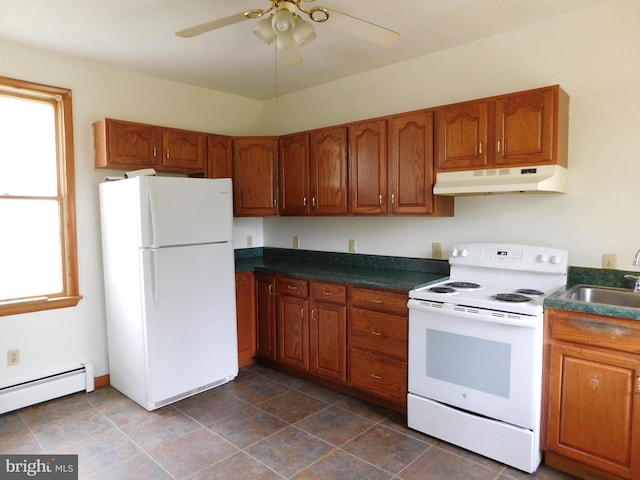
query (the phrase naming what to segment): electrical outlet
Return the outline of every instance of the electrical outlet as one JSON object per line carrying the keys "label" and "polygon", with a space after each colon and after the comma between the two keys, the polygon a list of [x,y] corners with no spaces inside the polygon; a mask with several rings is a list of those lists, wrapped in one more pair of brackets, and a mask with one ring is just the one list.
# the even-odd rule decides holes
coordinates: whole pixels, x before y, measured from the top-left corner
{"label": "electrical outlet", "polygon": [[349,239],[349,252],[352,253],[356,253],[357,249],[356,239]]}
{"label": "electrical outlet", "polygon": [[602,268],[605,269],[615,269],[617,266],[617,259],[616,254],[610,253],[604,253],[606,254],[602,254]]}
{"label": "electrical outlet", "polygon": [[248,247],[252,247],[253,245],[253,240],[251,235],[247,235],[246,238],[246,246]]}
{"label": "electrical outlet", "polygon": [[18,365],[20,362],[20,353],[19,349],[9,349],[11,350],[7,350],[7,365],[10,366]]}
{"label": "electrical outlet", "polygon": [[299,247],[299,236],[295,235],[294,237],[293,235],[293,247],[294,249],[298,249]]}
{"label": "electrical outlet", "polygon": [[439,242],[435,242],[433,243],[432,244],[432,258],[435,259],[441,259],[442,257],[442,250],[441,243]]}

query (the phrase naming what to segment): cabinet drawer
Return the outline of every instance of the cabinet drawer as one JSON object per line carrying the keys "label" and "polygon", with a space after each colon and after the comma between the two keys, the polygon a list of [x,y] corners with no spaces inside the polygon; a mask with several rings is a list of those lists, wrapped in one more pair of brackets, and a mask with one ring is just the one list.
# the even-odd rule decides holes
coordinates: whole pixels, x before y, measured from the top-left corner
{"label": "cabinet drawer", "polygon": [[295,296],[306,297],[308,296],[308,281],[304,280],[286,277],[279,277],[277,284],[277,290],[278,294],[293,295]]}
{"label": "cabinet drawer", "polygon": [[347,286],[323,282],[317,282],[313,281],[310,285],[310,297],[315,300],[317,300],[334,303],[339,303],[343,304],[346,303],[346,287]]}
{"label": "cabinet drawer", "polygon": [[640,322],[581,313],[575,313],[560,311],[548,311],[547,313],[550,324],[549,332],[553,339],[632,353],[640,354]]}
{"label": "cabinet drawer", "polygon": [[351,305],[369,309],[404,315],[408,315],[408,310],[407,306],[408,298],[408,294],[388,292],[374,289],[355,287],[351,287]]}
{"label": "cabinet drawer", "polygon": [[377,353],[392,356],[406,362],[407,356],[408,334],[408,322],[406,317],[377,312],[351,307],[349,321],[349,335],[348,340],[351,347],[367,350]]}
{"label": "cabinet drawer", "polygon": [[355,349],[350,349],[350,372],[351,386],[361,389],[382,397],[390,399],[397,402],[406,403],[407,387],[407,363],[376,354]]}

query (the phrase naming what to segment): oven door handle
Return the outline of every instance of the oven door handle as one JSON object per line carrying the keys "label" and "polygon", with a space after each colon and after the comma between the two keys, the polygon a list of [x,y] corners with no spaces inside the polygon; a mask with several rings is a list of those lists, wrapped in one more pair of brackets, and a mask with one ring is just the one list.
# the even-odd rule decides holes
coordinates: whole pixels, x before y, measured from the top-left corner
{"label": "oven door handle", "polygon": [[433,313],[441,315],[452,316],[491,323],[519,327],[534,328],[538,325],[541,325],[542,319],[535,316],[531,316],[498,311],[489,310],[446,303],[431,302],[414,299],[410,299],[407,305],[410,311]]}

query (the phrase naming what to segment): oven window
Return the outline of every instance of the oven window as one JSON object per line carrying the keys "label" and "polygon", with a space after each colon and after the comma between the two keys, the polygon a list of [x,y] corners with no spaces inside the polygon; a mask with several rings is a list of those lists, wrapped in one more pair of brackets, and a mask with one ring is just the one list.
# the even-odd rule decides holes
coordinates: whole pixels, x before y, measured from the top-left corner
{"label": "oven window", "polygon": [[511,344],[500,342],[431,329],[427,329],[426,338],[426,372],[427,376],[435,379],[502,397],[509,398],[510,386]]}

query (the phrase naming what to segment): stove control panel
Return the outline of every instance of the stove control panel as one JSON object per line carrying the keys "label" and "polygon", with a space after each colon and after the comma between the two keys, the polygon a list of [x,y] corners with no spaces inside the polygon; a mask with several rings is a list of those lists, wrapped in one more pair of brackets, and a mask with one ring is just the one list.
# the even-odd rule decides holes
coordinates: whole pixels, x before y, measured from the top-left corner
{"label": "stove control panel", "polygon": [[547,247],[513,244],[477,243],[471,244],[459,244],[453,246],[449,262],[452,266],[457,265],[471,267],[478,267],[551,273],[566,273],[568,266],[568,255],[566,251]]}

